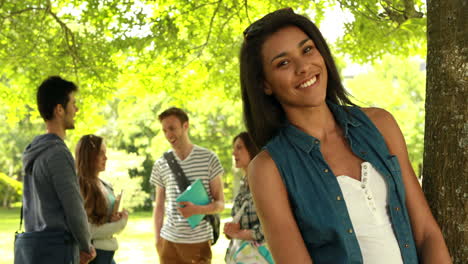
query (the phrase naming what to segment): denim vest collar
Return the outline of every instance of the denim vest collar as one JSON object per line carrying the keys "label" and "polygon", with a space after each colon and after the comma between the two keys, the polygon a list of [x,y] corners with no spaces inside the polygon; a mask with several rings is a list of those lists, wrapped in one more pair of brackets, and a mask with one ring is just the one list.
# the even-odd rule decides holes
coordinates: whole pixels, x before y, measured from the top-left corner
{"label": "denim vest collar", "polygon": [[[313,150],[319,150],[320,142],[319,140],[312,136],[307,134],[296,127],[288,121],[285,128],[285,131],[292,143],[304,151],[308,153]],[[343,130],[345,138],[349,137],[348,136],[348,130],[349,126],[359,127],[362,123],[354,117],[348,112],[346,111],[344,107],[338,105],[328,100],[326,102],[335,119],[339,125]]]}

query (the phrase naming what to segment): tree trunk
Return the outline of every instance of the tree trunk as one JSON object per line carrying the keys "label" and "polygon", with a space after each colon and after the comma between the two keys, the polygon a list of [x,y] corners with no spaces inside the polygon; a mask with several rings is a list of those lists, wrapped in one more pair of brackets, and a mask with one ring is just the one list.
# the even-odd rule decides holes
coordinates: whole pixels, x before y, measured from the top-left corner
{"label": "tree trunk", "polygon": [[468,0],[428,0],[428,24],[427,28],[428,36],[426,110],[425,131],[425,141],[423,175],[423,188],[433,213],[441,228],[454,263],[465,263],[468,259],[468,204],[467,200],[468,168],[468,70],[468,26],[466,14],[468,14]]}
{"label": "tree trunk", "polygon": [[5,208],[9,208],[10,206],[10,193],[12,188],[11,188],[7,186],[5,189],[6,189],[4,195],[2,203],[2,207]]}

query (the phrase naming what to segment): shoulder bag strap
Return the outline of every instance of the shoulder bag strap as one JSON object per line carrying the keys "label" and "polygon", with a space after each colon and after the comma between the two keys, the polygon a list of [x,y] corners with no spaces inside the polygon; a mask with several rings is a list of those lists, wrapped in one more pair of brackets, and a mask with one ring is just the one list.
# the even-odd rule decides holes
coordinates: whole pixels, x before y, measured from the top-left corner
{"label": "shoulder bag strap", "polygon": [[[190,185],[190,183],[188,179],[180,166],[176,160],[175,161],[174,153],[169,151],[164,153],[164,155],[163,155],[167,162],[171,170],[175,176],[175,179],[181,192],[185,191]],[[214,231],[214,221],[216,220],[214,215],[210,215],[206,214],[204,218],[206,220],[210,223]],[[218,228],[219,230],[219,226],[218,224]],[[219,215],[218,218],[219,220]]]}
{"label": "shoulder bag strap", "polygon": [[246,205],[247,207],[248,201],[246,201],[248,200],[244,201],[240,209],[238,210],[233,218],[232,222],[237,223],[239,223],[240,219],[244,212]]}
{"label": "shoulder bag strap", "polygon": [[17,235],[21,233],[22,229],[23,213],[23,205],[21,206],[20,217],[20,224],[19,228],[15,233],[15,242],[16,240]]}
{"label": "shoulder bag strap", "polygon": [[176,160],[174,156],[174,153],[169,151],[164,153],[164,157],[166,160],[171,170],[175,177],[175,179],[179,188],[180,192],[182,192],[186,190],[190,185],[190,183],[188,179],[179,164]]}

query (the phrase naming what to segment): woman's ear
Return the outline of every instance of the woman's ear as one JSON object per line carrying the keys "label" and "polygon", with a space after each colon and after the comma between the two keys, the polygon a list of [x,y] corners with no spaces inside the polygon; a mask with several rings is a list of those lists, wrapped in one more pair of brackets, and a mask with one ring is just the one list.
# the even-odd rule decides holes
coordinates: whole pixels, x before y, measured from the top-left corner
{"label": "woman's ear", "polygon": [[264,81],[264,91],[266,95],[272,95],[273,93],[272,88],[271,90],[271,85],[266,81]]}

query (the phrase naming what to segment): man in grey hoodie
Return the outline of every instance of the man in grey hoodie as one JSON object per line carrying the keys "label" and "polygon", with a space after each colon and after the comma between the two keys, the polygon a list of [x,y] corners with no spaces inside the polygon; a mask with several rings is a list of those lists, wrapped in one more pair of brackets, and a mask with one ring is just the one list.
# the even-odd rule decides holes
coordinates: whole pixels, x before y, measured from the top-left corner
{"label": "man in grey hoodie", "polygon": [[[73,129],[75,115],[78,110],[75,103],[76,85],[57,76],[53,76],[45,80],[39,87],[37,93],[37,100],[39,111],[45,121],[47,133],[36,137],[27,147],[23,154],[23,166],[25,173],[23,185],[23,209],[26,233],[50,236],[51,233],[63,232],[66,241],[68,236],[72,259],[66,261],[66,263],[87,263],[95,256],[95,249],[91,246],[86,214],[83,204],[83,199],[81,195],[73,157],[64,142],[67,129]],[[38,246],[29,244],[27,239],[20,240],[15,246],[23,251],[21,258],[15,253],[15,263],[40,263],[45,263],[45,259],[34,259],[33,255],[38,256]],[[47,251],[67,251],[65,247],[45,245]],[[51,263],[65,263],[54,260],[47,261]]]}

